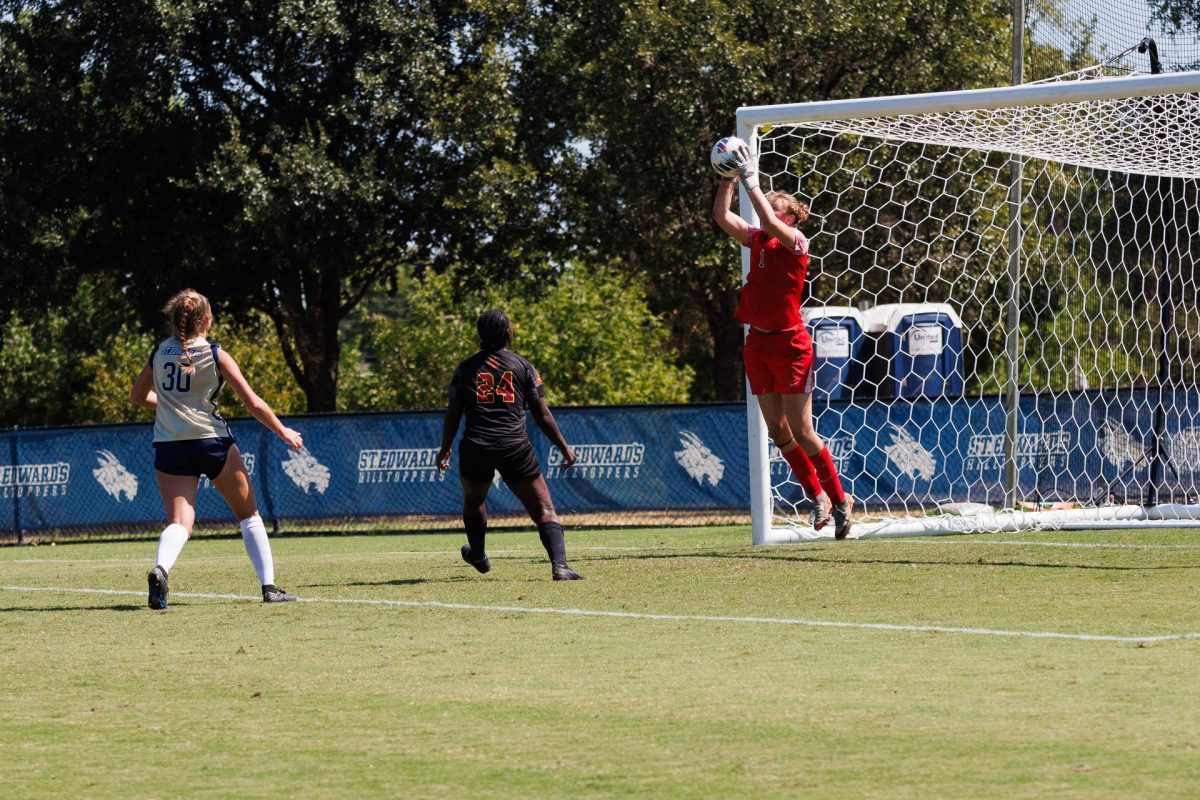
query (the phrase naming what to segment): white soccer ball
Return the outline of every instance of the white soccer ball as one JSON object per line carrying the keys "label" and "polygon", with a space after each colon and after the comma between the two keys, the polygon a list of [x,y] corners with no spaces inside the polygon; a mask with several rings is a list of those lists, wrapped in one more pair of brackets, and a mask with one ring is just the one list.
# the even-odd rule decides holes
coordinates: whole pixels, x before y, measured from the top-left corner
{"label": "white soccer ball", "polygon": [[715,143],[710,154],[710,159],[713,169],[723,177],[733,177],[737,172],[732,156],[733,151],[745,145],[744,141],[736,137],[722,137]]}

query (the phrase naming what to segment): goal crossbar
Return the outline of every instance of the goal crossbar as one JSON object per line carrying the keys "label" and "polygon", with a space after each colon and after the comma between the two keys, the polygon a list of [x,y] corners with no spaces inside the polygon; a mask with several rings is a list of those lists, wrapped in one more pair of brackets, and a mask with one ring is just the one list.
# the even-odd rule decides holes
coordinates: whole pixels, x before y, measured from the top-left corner
{"label": "goal crossbar", "polygon": [[1013,86],[918,94],[740,107],[737,112],[738,127],[744,134],[763,124],[800,124],[817,121],[847,120],[889,116],[950,113],[973,110],[985,110],[1156,96],[1200,92],[1200,70],[1167,74],[1136,76],[1072,82]]}

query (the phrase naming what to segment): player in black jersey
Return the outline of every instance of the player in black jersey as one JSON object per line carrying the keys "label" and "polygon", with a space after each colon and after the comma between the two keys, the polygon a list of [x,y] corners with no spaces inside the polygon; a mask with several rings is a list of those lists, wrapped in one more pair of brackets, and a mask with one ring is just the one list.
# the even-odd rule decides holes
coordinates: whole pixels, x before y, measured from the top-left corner
{"label": "player in black jersey", "polygon": [[461,549],[462,558],[483,574],[491,569],[484,545],[487,525],[486,498],[496,471],[529,512],[551,561],[553,580],[578,580],[584,577],[567,565],[563,530],[526,429],[525,410],[528,406],[538,426],[563,455],[563,467],[570,467],[577,458],[563,437],[547,405],[540,375],[527,360],[507,349],[514,331],[504,311],[493,310],[482,313],[476,323],[482,349],[459,364],[450,385],[448,406],[444,419],[442,443],[436,460],[440,471],[448,467],[453,441],[465,412],[466,428],[459,446],[459,472],[464,494],[463,515],[468,541]]}

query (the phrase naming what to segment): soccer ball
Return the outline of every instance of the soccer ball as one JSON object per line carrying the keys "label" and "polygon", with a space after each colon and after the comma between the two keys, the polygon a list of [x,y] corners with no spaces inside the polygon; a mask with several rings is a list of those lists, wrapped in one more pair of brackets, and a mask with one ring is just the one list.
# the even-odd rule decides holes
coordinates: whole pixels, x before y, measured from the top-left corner
{"label": "soccer ball", "polygon": [[723,177],[733,177],[737,172],[737,168],[733,165],[732,152],[745,144],[742,140],[736,137],[723,137],[714,144],[710,154],[710,160],[714,170]]}

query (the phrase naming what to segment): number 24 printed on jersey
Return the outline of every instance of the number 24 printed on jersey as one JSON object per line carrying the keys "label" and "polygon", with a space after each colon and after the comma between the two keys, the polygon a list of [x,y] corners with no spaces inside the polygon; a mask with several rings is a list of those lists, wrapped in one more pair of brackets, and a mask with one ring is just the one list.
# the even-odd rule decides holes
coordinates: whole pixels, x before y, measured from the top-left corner
{"label": "number 24 printed on jersey", "polygon": [[513,382],[513,372],[505,371],[500,375],[498,380],[492,372],[480,371],[476,376],[476,401],[481,404],[494,404],[496,395],[505,403],[515,403],[516,397]]}

